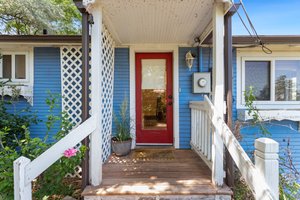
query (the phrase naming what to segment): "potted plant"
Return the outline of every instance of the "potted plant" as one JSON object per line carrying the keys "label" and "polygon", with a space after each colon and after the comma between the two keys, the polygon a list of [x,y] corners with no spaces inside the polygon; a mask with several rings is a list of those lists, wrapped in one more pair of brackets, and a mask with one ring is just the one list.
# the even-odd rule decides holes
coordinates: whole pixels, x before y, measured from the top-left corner
{"label": "potted plant", "polygon": [[128,102],[126,97],[121,104],[119,113],[116,116],[114,113],[114,119],[116,130],[116,132],[112,138],[112,149],[114,153],[118,156],[125,156],[129,154],[131,150],[132,140],[131,133],[131,119],[129,115],[128,108]]}

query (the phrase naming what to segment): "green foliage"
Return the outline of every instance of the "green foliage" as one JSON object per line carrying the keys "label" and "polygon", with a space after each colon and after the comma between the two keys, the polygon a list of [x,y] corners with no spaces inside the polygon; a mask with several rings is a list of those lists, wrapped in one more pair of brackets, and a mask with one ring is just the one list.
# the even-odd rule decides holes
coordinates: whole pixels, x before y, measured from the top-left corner
{"label": "green foliage", "polygon": [[35,191],[34,197],[37,199],[41,199],[48,195],[61,195],[65,196],[69,195],[71,196],[75,188],[71,185],[66,184],[63,180],[66,174],[71,173],[73,172],[75,167],[80,164],[84,156],[85,150],[86,152],[86,148],[85,146],[81,146],[76,156],[69,158],[63,157],[44,172],[38,179],[36,183],[39,187],[36,193]]}
{"label": "green foliage", "polygon": [[[54,144],[55,143],[46,143],[48,137],[47,133],[43,139],[37,138],[32,138],[28,128],[32,121],[26,121],[23,123],[15,124],[22,131],[22,137],[11,130],[17,127],[3,126],[7,124],[2,124],[2,120],[0,120],[1,123],[0,134],[0,199],[13,199],[13,161],[22,156],[24,156],[32,160],[37,157]],[[80,164],[86,150],[86,146],[81,146],[75,156],[69,158],[63,157],[56,162],[48,169],[38,177],[34,183],[36,191],[33,196],[37,199],[43,199],[52,194],[61,195],[71,195],[74,189],[72,184],[62,181],[67,173],[72,173],[77,165]],[[57,98],[61,97],[58,95],[53,95],[49,93],[49,97],[47,98],[46,102],[49,107],[49,114],[46,122],[49,132],[53,126],[53,123],[57,121],[61,121],[61,130],[57,132],[54,138],[56,141],[64,137],[71,129],[72,125],[67,114],[64,111],[61,116],[57,116],[53,115],[53,111],[57,106]],[[24,118],[24,116],[16,114],[11,116],[13,122],[14,121]],[[1,109],[6,111],[4,107],[4,102],[1,100],[0,107]],[[30,117],[29,116],[25,116],[25,120]],[[5,115],[0,115],[1,118]]]}
{"label": "green foliage", "polygon": [[61,118],[61,116],[57,116],[53,114],[54,109],[59,107],[58,103],[59,103],[58,99],[62,96],[58,94],[51,94],[49,90],[48,93],[48,97],[46,99],[46,104],[48,105],[49,109],[49,113],[47,117],[47,121],[45,123],[47,130],[46,134],[45,135],[44,141],[47,142],[49,135],[49,134],[51,130],[54,126]]}
{"label": "green foliage", "polygon": [[280,168],[281,172],[279,176],[280,181],[279,182],[280,200],[299,200],[300,198],[300,183],[296,181],[300,181],[296,179],[295,178],[293,175],[287,174]]}
{"label": "green foliage", "polygon": [[13,169],[12,165],[13,161],[19,157],[19,156],[18,152],[3,144],[3,140],[8,133],[4,130],[3,130],[1,131],[0,132],[0,179],[0,199],[13,199]]}
{"label": "green foliage", "polygon": [[0,166],[1,164],[0,173],[0,189],[2,198],[7,199],[13,199],[13,161],[19,157],[24,156],[32,160],[42,153],[48,148],[49,144],[44,143],[40,138],[31,138],[27,127],[24,125],[23,127],[25,134],[25,138],[20,140],[16,138],[16,139],[11,142],[13,143],[5,146],[4,141],[8,140],[6,138],[9,133],[7,130],[3,129],[0,133]]}
{"label": "green foliage", "polygon": [[260,115],[258,110],[254,104],[254,101],[256,101],[256,96],[255,98],[253,87],[251,86],[250,85],[249,89],[244,92],[245,101],[245,105],[247,109],[248,115],[253,117],[252,118],[251,122],[253,125],[257,125],[261,131],[262,134],[266,136],[268,135],[272,135],[270,133],[263,123],[263,121]]}
{"label": "green foliage", "polygon": [[120,107],[120,112],[119,110],[118,116],[114,115],[114,120],[116,128],[116,131],[114,139],[118,141],[126,141],[131,139],[131,134],[130,134],[132,127],[131,119],[128,112],[128,102],[127,98],[125,98],[122,103]]}
{"label": "green foliage", "polygon": [[236,200],[254,200],[254,198],[252,192],[244,180],[239,172],[234,173],[236,174],[234,182],[234,190],[233,199]]}
{"label": "green foliage", "polygon": [[63,17],[59,20],[57,22],[56,26],[58,27],[56,31],[58,35],[59,34],[65,34],[69,35],[80,34],[81,28],[81,15],[72,0],[51,0],[52,4],[57,5],[60,7],[63,12]]}
{"label": "green foliage", "polygon": [[72,0],[6,0],[0,0],[0,20],[3,25],[2,27],[2,34],[16,34],[20,35],[25,34],[41,34],[43,29],[47,29],[51,34],[78,34],[80,31],[80,14]]}
{"label": "green foliage", "polygon": [[[0,108],[0,131],[4,132],[3,131],[8,133],[5,138],[6,139],[2,141],[4,145],[9,144],[9,145],[13,145],[13,140],[18,139],[24,139],[25,135],[25,131],[29,126],[31,124],[35,124],[39,121],[38,120],[35,114],[31,112],[30,108],[28,107],[20,109],[16,109],[16,105],[18,102],[19,94],[19,90],[12,86],[9,87],[13,87],[12,90],[12,97],[10,98],[4,98],[4,95],[1,95]],[[0,82],[0,90],[5,87],[7,86],[7,81],[5,82]],[[8,112],[7,110],[7,106],[11,106],[13,108],[13,112]]]}

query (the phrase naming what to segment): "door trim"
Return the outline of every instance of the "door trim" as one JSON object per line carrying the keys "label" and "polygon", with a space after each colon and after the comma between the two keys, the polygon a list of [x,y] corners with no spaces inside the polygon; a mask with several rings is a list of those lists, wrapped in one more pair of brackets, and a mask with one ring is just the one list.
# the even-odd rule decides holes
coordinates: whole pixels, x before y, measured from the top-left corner
{"label": "door trim", "polygon": [[[136,77],[135,70],[135,53],[151,52],[154,53],[173,53],[173,144],[176,149],[180,148],[179,144],[180,140],[179,135],[179,74],[179,62],[178,53],[179,45],[160,44],[154,45],[140,44],[142,45],[133,45],[129,46],[130,54],[130,111],[130,115],[132,119],[132,126],[135,127],[136,115],[136,97],[135,92],[136,94],[135,84],[136,86],[135,77]],[[132,130],[131,132],[133,139],[132,149],[136,147],[136,130]]]}

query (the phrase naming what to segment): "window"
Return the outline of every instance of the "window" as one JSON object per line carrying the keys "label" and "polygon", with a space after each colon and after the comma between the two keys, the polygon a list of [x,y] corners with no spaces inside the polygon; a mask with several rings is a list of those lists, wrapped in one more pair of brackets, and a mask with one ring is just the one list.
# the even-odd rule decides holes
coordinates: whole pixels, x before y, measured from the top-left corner
{"label": "window", "polygon": [[28,57],[26,53],[3,53],[2,58],[0,62],[0,74],[2,79],[10,79],[14,82],[15,81],[20,81],[20,82],[28,80],[28,67],[29,69],[28,62]]}
{"label": "window", "polygon": [[255,104],[258,109],[300,109],[300,53],[296,52],[276,52],[268,56],[262,54],[257,52],[248,52],[244,50],[237,53],[237,59],[237,82],[237,109],[245,109],[245,105],[244,92],[252,86],[256,99]]}
{"label": "window", "polygon": [[253,88],[254,94],[256,98],[256,100],[267,101],[265,100],[270,100],[270,61],[246,61],[245,64],[245,90],[247,90],[251,87]]}
{"label": "window", "polygon": [[20,95],[24,97],[32,106],[33,104],[33,76],[34,72],[33,61],[33,48],[27,47],[18,47],[18,51],[12,51],[10,48],[9,51],[4,51],[6,50],[0,52],[0,81],[12,80],[8,84],[2,88],[1,95],[13,96],[13,91],[10,85],[14,85],[20,92]]}
{"label": "window", "polygon": [[300,101],[300,60],[276,60],[275,63],[275,101]]}

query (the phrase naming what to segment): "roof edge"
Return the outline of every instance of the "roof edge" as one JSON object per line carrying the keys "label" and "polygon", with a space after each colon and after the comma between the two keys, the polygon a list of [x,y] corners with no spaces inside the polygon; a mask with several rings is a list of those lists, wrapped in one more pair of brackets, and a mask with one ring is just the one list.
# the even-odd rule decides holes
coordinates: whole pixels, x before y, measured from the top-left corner
{"label": "roof edge", "polygon": [[24,43],[28,42],[33,43],[81,43],[81,35],[0,35],[0,43],[7,42],[19,42]]}
{"label": "roof edge", "polygon": [[[74,43],[81,43],[81,35],[0,35],[0,43],[16,42],[25,43],[59,43],[63,44]],[[300,35],[259,35],[260,39],[266,44],[300,44]],[[257,38],[249,36],[241,35],[236,35],[234,36],[233,37],[233,45],[255,45],[257,44],[256,39]],[[208,45],[212,44],[211,39],[211,37],[209,40],[205,40],[204,45]]]}

